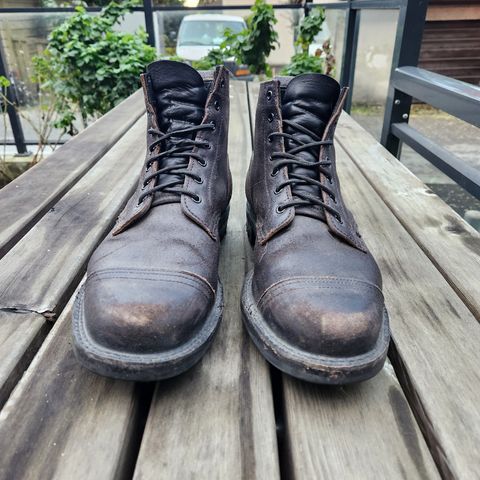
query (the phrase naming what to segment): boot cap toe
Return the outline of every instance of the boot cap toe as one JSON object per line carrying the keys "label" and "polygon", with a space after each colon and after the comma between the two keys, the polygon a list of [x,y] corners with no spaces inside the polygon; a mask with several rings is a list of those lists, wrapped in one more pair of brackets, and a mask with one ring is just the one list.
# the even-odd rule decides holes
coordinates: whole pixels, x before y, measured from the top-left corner
{"label": "boot cap toe", "polygon": [[360,355],[373,349],[379,337],[383,320],[384,302],[381,290],[375,285],[355,279],[328,277],[297,277],[281,281],[268,288],[259,299],[258,306],[266,322],[285,342],[295,345],[309,353],[339,357],[346,357]]}
{"label": "boot cap toe", "polygon": [[146,270],[128,270],[114,269],[95,273],[89,276],[85,285],[84,310],[86,329],[94,342],[109,349],[121,352],[143,354],[160,352],[176,348],[192,338],[201,327],[213,304],[215,296],[214,288],[200,277],[186,272],[178,272]]}

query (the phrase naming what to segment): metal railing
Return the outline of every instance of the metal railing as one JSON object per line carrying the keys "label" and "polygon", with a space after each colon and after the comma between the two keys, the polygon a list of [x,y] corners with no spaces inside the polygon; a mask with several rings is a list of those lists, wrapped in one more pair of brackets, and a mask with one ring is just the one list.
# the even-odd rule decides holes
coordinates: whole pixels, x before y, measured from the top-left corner
{"label": "metal railing", "polygon": [[[304,3],[280,4],[272,4],[274,10],[289,9],[295,9],[302,10],[306,16],[311,9],[317,6],[322,6],[327,9],[334,9],[346,11],[346,26],[344,34],[344,45],[341,66],[341,85],[350,85],[350,92],[346,102],[346,110],[350,111],[352,101],[354,77],[361,10],[366,9],[392,9],[400,11],[395,52],[397,52],[397,46],[401,43],[400,53],[404,55],[405,49],[409,49],[418,55],[411,55],[412,65],[416,65],[422,37],[422,29],[425,18],[427,0],[340,0],[333,2],[322,2],[314,3],[310,0],[304,0]],[[145,16],[145,26],[148,36],[149,45],[155,46],[154,12],[187,12],[207,10],[211,11],[246,10],[250,5],[206,5],[193,8],[182,7],[177,5],[154,5],[152,0],[143,0],[143,6],[134,7],[133,11],[143,12]],[[22,129],[22,125],[15,108],[8,106],[8,113],[18,153],[27,153],[27,147]],[[10,7],[0,9],[0,14],[13,13],[65,13],[74,11],[73,7]],[[7,70],[2,53],[0,48],[0,75],[7,75]],[[393,67],[399,66],[402,55],[394,54]],[[404,34],[405,30],[409,30],[408,41],[399,43],[399,39],[407,38]],[[89,7],[85,10],[92,12],[97,12],[102,9],[98,7]],[[15,85],[9,87],[9,95],[15,97]]]}
{"label": "metal railing", "polygon": [[[476,197],[480,199],[480,172],[408,125],[412,100],[414,98],[440,109],[474,125],[480,126],[480,88],[417,68],[428,4],[428,0],[341,0],[334,2],[323,2],[313,3],[309,1],[299,4],[273,4],[273,9],[301,9],[306,16],[313,7],[322,6],[327,9],[340,9],[346,12],[340,83],[344,86],[351,86],[345,109],[350,112],[354,88],[355,67],[357,58],[357,48],[362,10],[395,10],[399,11],[392,63],[389,88],[382,130],[381,143],[398,158],[400,154],[402,141],[407,144]],[[216,11],[245,10],[249,5],[208,5],[191,8],[169,5],[154,5],[152,0],[143,0],[143,6],[136,7],[134,11],[144,12],[149,44],[155,46],[154,12],[188,12],[204,10]],[[14,109],[8,110],[18,152],[23,153],[27,151],[20,122]],[[0,8],[0,13],[70,12],[74,8]],[[5,75],[6,70],[0,49],[0,74]],[[87,11],[96,12],[101,8],[91,7]],[[15,95],[13,90],[9,95]]]}
{"label": "metal railing", "polygon": [[405,143],[475,197],[480,199],[480,170],[469,165],[457,156],[434,142],[414,128],[408,125],[410,105],[413,98],[430,105],[480,128],[480,88],[470,84],[412,66],[398,67],[392,73],[390,84],[390,93],[388,99],[382,134],[382,144],[398,158],[401,152],[401,142]]}

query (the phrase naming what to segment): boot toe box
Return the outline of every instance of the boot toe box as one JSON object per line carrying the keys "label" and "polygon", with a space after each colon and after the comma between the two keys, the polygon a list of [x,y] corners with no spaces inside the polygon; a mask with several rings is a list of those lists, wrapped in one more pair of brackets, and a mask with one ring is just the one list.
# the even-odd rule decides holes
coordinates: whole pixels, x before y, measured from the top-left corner
{"label": "boot toe box", "polygon": [[188,341],[200,329],[212,306],[215,294],[212,287],[204,280],[199,277],[183,272],[173,272],[116,270],[91,274],[86,282],[83,307],[86,330],[93,342],[111,350],[128,353],[144,354],[161,352],[173,349]]}
{"label": "boot toe box", "polygon": [[315,277],[303,278],[299,277],[279,282],[265,291],[259,301],[259,309],[272,330],[287,343],[296,346],[309,353],[337,357],[347,357],[361,355],[373,349],[381,332],[384,307],[383,295],[379,288],[367,282],[347,278]]}

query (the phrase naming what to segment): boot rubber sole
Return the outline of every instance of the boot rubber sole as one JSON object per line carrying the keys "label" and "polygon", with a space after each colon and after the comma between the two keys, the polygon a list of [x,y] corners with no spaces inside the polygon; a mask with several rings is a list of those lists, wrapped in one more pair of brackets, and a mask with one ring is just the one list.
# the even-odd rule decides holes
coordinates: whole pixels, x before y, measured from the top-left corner
{"label": "boot rubber sole", "polygon": [[337,357],[314,354],[303,350],[287,342],[270,327],[257,307],[252,290],[252,284],[253,270],[246,275],[241,301],[244,323],[254,343],[266,360],[283,372],[299,379],[314,383],[329,385],[342,385],[364,381],[376,375],[382,368],[386,360],[390,337],[388,315],[386,310],[384,310],[381,332],[374,349],[361,355],[349,357]]}
{"label": "boot rubber sole", "polygon": [[221,320],[223,311],[223,289],[219,280],[214,304],[200,331],[185,343],[173,349],[156,353],[136,354],[110,349],[94,341],[87,330],[84,315],[84,287],[80,290],[75,301],[73,313],[73,341],[74,352],[79,363],[91,371],[100,375],[117,379],[137,381],[155,381],[170,378],[178,375],[193,367],[202,357],[212,342]]}

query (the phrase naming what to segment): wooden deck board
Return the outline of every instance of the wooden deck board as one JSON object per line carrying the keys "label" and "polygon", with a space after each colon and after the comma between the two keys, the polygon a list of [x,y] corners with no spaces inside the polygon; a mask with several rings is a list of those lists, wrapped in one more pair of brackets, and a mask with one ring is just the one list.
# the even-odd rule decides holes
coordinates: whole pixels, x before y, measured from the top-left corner
{"label": "wooden deck board", "polygon": [[4,255],[32,226],[62,196],[113,146],[138,119],[145,110],[142,100],[142,92],[138,91],[60,148],[40,163],[29,170],[0,190],[0,202],[2,206],[0,213],[0,258]]}
{"label": "wooden deck board", "polygon": [[46,336],[49,330],[46,319],[41,315],[34,313],[17,313],[0,311],[0,408],[3,406],[13,388],[22,374],[29,364],[34,354],[38,349]]}
{"label": "wooden deck board", "polygon": [[394,157],[390,154],[369,134],[349,116],[345,115],[339,121],[338,141],[349,154],[370,183],[406,229],[476,316],[480,321],[480,235]]}
{"label": "wooden deck board", "polygon": [[[480,391],[480,326],[472,314],[442,275],[373,189],[346,153],[340,147],[337,153],[343,191],[368,245],[378,262],[383,274],[385,296],[391,319],[391,325],[395,348],[392,358],[422,427],[437,463],[445,478],[476,478],[480,461],[480,412],[478,406],[478,398]],[[424,211],[425,207],[419,199],[416,205],[417,212]]]}
{"label": "wooden deck board", "polygon": [[136,182],[145,153],[145,138],[146,120],[143,116],[102,159],[36,224],[14,248],[0,260],[0,308],[5,308],[32,311],[48,315],[55,315],[71,294],[83,274],[84,267],[93,250],[112,225],[116,215],[129,197]]}
{"label": "wooden deck board", "polygon": [[79,365],[74,357],[71,345],[71,301],[50,333],[37,355],[0,413],[0,479],[10,479],[35,480],[41,478],[52,480],[88,480],[125,478],[127,470],[132,469],[135,458],[135,437],[140,421],[139,397],[134,383],[111,380],[91,373]]}
{"label": "wooden deck board", "polygon": [[[374,379],[365,383],[336,389],[307,384],[283,375],[284,410],[286,426],[286,446],[284,454],[288,457],[286,464],[287,476],[300,479],[315,478],[340,478],[344,479],[373,478],[438,478],[438,473],[418,426],[391,366],[388,362],[382,372]],[[250,95],[252,119],[255,113],[258,84],[251,84]]]}
{"label": "wooden deck board", "polygon": [[[88,130],[41,164],[0,194],[3,209],[0,221],[0,273],[0,478],[104,479],[133,478],[137,480],[198,478],[293,479],[328,478],[478,478],[480,431],[479,395],[480,327],[475,317],[480,312],[479,236],[344,113],[338,127],[337,158],[343,193],[382,272],[394,339],[388,364],[376,378],[362,384],[331,389],[301,382],[275,371],[271,380],[269,367],[254,347],[242,325],[239,303],[245,269],[251,267],[251,253],[244,230],[245,215],[244,178],[251,151],[250,120],[254,113],[259,84],[250,84],[250,110],[244,82],[232,82],[229,154],[235,184],[227,233],[222,249],[220,275],[224,285],[226,303],[223,321],[213,345],[202,361],[186,374],[158,384],[149,386],[111,380],[90,373],[78,365],[73,356],[70,337],[71,302],[64,306],[79,282],[90,254],[108,230],[135,183],[144,154],[145,119],[137,120],[143,110],[139,92],[124,103],[117,122],[111,112],[96,123],[102,127],[97,143]],[[89,138],[95,143],[82,153],[81,144]],[[45,319],[60,316],[52,330]],[[275,415],[281,436],[277,447]],[[36,187],[35,177],[48,183]],[[9,190],[10,201],[2,201]],[[34,186],[26,195],[27,183]]]}
{"label": "wooden deck board", "polygon": [[243,329],[240,310],[240,294],[244,276],[245,204],[243,190],[244,174],[250,154],[249,128],[245,84],[231,82],[231,108],[229,148],[230,163],[234,180],[234,189],[227,235],[222,249],[220,277],[225,287],[225,309],[222,324],[212,347],[200,363],[190,371],[180,377],[158,384],[147,423],[134,478],[138,480],[195,478],[200,479],[276,479],[279,475],[272,397],[267,365],[255,350]]}

